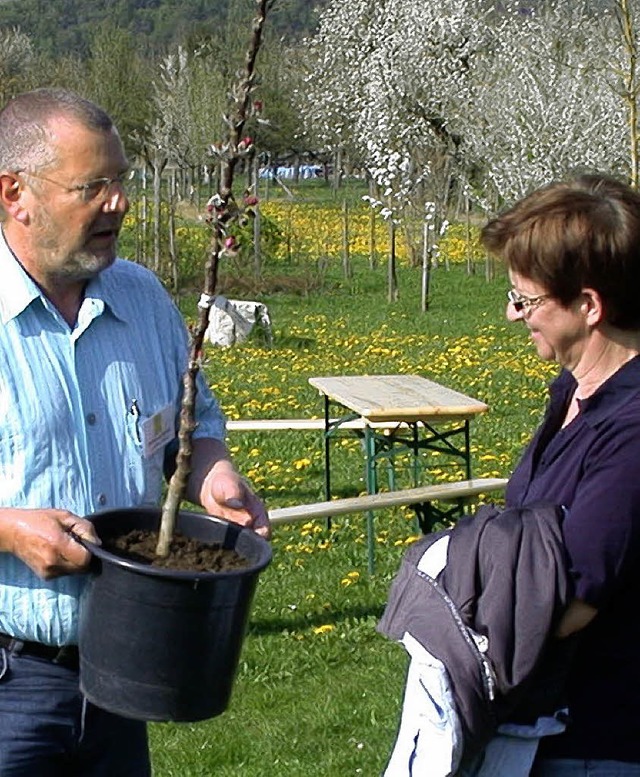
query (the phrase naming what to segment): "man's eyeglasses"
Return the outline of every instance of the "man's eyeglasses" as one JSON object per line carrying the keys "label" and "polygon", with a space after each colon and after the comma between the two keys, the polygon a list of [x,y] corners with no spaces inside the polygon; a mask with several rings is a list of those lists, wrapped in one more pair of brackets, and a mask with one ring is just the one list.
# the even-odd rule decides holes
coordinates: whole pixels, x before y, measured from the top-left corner
{"label": "man's eyeglasses", "polygon": [[529,313],[537,308],[552,296],[548,294],[544,294],[532,297],[519,294],[515,289],[510,289],[507,293],[508,300],[513,305],[515,312],[524,312],[525,314]]}
{"label": "man's eyeglasses", "polygon": [[20,175],[45,181],[64,189],[70,193],[76,193],[80,195],[81,200],[85,203],[104,203],[112,196],[114,186],[118,186],[118,195],[122,194],[126,194],[125,186],[126,186],[125,176],[121,175],[114,178],[99,178],[80,184],[69,186],[50,178],[37,174],[25,171],[16,171],[16,175]]}

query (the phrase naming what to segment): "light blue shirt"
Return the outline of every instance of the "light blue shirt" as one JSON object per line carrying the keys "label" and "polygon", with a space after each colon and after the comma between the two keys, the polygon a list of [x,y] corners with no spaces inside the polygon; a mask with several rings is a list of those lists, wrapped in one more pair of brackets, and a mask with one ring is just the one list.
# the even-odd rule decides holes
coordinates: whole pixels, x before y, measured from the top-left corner
{"label": "light blue shirt", "polygon": [[[188,356],[187,334],[181,315],[155,276],[143,267],[120,259],[89,283],[73,330],[20,265],[0,234],[0,505],[7,507],[65,509],[80,516],[111,507],[157,504],[160,498],[163,473],[164,446],[154,452],[142,442],[144,421],[170,405],[177,426],[183,372]],[[77,602],[86,578],[80,574],[43,581],[14,555],[0,552],[0,631],[19,638],[57,645],[77,642]],[[225,438],[224,417],[199,375],[196,437]]]}

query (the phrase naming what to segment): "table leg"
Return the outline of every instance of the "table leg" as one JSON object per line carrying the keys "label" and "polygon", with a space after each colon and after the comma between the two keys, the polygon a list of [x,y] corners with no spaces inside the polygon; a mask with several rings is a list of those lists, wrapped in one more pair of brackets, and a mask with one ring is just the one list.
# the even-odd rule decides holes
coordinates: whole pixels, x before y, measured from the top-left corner
{"label": "table leg", "polygon": [[471,479],[471,461],[470,438],[470,424],[467,419],[464,423],[464,456],[466,468],[466,476],[468,480]]}
{"label": "table leg", "polygon": [[[369,494],[377,493],[378,488],[376,462],[377,449],[376,438],[376,432],[371,427],[365,426],[365,474],[367,490]],[[375,544],[376,540],[375,535],[374,515],[373,511],[368,511],[367,517],[368,559],[368,569],[370,574],[374,574],[375,570]]]}
{"label": "table leg", "polygon": [[[325,476],[325,501],[331,501],[331,486],[330,463],[330,399],[325,395],[324,402],[324,421],[325,427],[324,440]],[[332,524],[331,517],[327,517],[326,522],[326,527],[329,532]]]}
{"label": "table leg", "polygon": [[418,486],[420,480],[419,465],[419,432],[417,423],[412,423],[412,451],[413,455],[412,466],[413,482],[414,488]]}
{"label": "table leg", "polygon": [[324,422],[325,426],[324,439],[324,460],[325,458],[324,476],[325,500],[330,502],[331,496],[330,463],[330,403],[328,397],[325,395],[324,402]]}

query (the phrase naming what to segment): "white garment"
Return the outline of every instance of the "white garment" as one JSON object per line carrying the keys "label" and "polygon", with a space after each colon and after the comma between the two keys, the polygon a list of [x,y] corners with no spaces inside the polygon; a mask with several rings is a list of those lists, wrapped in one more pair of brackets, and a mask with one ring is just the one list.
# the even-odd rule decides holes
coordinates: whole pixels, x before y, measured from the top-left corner
{"label": "white garment", "polygon": [[383,777],[450,777],[456,773],[462,753],[462,733],[447,672],[443,664],[422,647],[409,633],[405,633],[402,642],[411,657],[407,678],[400,726],[391,757]]}
{"label": "white garment", "polygon": [[210,311],[209,324],[205,337],[214,345],[227,347],[245,341],[256,323],[263,328],[268,345],[272,345],[272,335],[271,322],[267,306],[260,302],[250,301],[230,300],[222,295],[217,295],[214,300]]}
{"label": "white garment", "polygon": [[[540,717],[534,725],[503,724],[483,752],[464,773],[459,772],[463,749],[463,736],[448,673],[444,664],[428,652],[409,632],[405,632],[401,641],[410,657],[400,724],[393,751],[383,777],[502,777],[528,777],[534,760],[540,737],[561,733],[565,724],[553,717]],[[449,536],[445,535],[427,549],[418,563],[418,569],[434,579],[446,566]],[[486,638],[469,631],[482,651],[486,652]]]}
{"label": "white garment", "polygon": [[[449,777],[456,773],[462,753],[462,732],[447,671],[443,663],[432,656],[410,633],[406,632],[401,640],[411,659],[407,676],[400,726],[392,754],[383,777]],[[426,550],[419,562],[418,569],[431,577],[437,577],[446,564],[449,536],[445,535]]]}
{"label": "white garment", "polygon": [[539,717],[534,725],[512,724],[508,723],[500,726],[496,735],[488,744],[472,768],[465,772],[461,777],[528,777],[534,762],[539,743],[541,737],[562,733],[565,729],[565,724],[555,717]]}

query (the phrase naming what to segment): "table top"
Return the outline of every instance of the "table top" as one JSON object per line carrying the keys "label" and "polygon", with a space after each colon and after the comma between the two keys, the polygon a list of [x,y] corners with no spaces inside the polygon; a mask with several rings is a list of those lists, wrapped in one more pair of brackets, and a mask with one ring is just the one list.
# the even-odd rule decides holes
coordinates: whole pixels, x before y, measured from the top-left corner
{"label": "table top", "polygon": [[310,377],[308,382],[332,401],[340,404],[371,422],[381,421],[440,422],[466,419],[489,410],[486,404],[438,383],[416,375],[367,375],[361,376]]}

